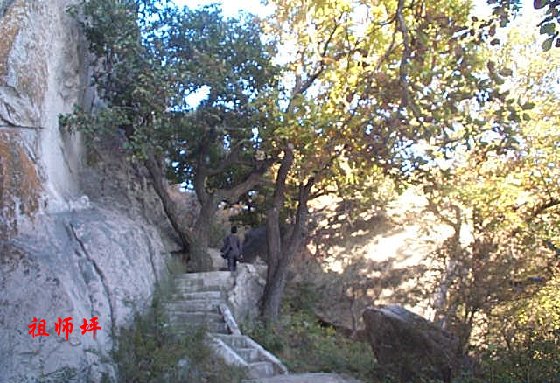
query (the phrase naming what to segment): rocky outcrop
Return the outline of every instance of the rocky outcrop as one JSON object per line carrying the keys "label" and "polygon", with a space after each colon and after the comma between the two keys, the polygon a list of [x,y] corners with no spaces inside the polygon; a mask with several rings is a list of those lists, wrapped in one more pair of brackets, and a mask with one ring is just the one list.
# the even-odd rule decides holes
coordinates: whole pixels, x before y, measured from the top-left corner
{"label": "rocky outcrop", "polygon": [[424,378],[439,379],[449,383],[459,367],[459,359],[457,353],[458,343],[456,338],[425,319],[399,306],[386,306],[367,309],[363,314],[366,327],[366,336],[372,347],[378,363],[392,376],[402,382],[413,382],[420,381]]}
{"label": "rocky outcrop", "polygon": [[[232,283],[227,289],[227,302],[231,308],[236,319],[241,323],[249,323],[253,322],[260,316],[259,307],[266,282],[267,266],[261,262],[256,262],[252,264],[244,262],[238,262],[235,277],[231,279]],[[212,263],[212,271],[227,271],[226,261],[221,257],[218,249],[212,248],[208,248],[206,252]]]}
{"label": "rocky outcrop", "polygon": [[[438,302],[437,292],[441,292],[448,272],[447,265],[442,256],[447,240],[454,234],[454,229],[429,210],[429,202],[423,194],[421,188],[411,187],[399,197],[395,197],[388,205],[372,206],[366,212],[363,205],[356,206],[350,201],[343,201],[338,197],[326,195],[310,202],[310,212],[309,239],[306,246],[294,260],[291,286],[306,284],[319,294],[315,308],[320,318],[347,333],[358,335],[365,329],[361,314],[368,306],[398,304],[425,318],[434,320],[438,314],[434,302]],[[469,232],[461,232],[461,237],[468,241]],[[363,211],[357,217],[357,211]]]}
{"label": "rocky outcrop", "polygon": [[258,227],[252,228],[245,233],[244,238],[242,245],[242,253],[244,258],[246,262],[255,262],[258,256],[262,259],[266,260],[268,256],[268,246],[266,226],[260,226]]}
{"label": "rocky outcrop", "polygon": [[228,293],[228,305],[232,308],[233,314],[238,322],[246,324],[253,322],[260,316],[260,305],[266,281],[267,266],[260,264],[252,264],[242,263],[238,265],[237,272],[232,289]]}
{"label": "rocky outcrop", "polygon": [[89,149],[89,155],[92,159],[88,165],[83,167],[80,173],[80,184],[81,192],[86,194],[90,199],[100,205],[130,217],[137,217],[159,229],[166,246],[171,250],[176,251],[180,249],[177,236],[166,215],[160,198],[154,190],[148,170],[140,162],[132,160],[119,144],[118,140],[107,136],[103,141],[99,142]]}
{"label": "rocky outcrop", "polygon": [[[257,226],[259,227],[250,228],[244,235],[244,239],[242,245],[242,251],[244,259],[247,262],[253,263],[259,258],[266,262],[268,258],[268,249],[267,230],[266,226]],[[294,226],[285,224],[281,226],[281,234],[284,239],[289,237]]]}

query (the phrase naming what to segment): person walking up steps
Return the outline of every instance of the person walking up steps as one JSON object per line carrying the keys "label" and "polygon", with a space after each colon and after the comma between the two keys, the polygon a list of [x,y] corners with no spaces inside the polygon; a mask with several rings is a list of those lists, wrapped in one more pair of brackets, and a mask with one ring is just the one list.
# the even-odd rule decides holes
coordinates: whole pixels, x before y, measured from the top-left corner
{"label": "person walking up steps", "polygon": [[227,265],[228,270],[232,272],[236,271],[236,263],[242,259],[241,246],[241,242],[237,234],[237,227],[232,225],[231,233],[227,235],[224,239],[224,243],[220,251],[222,258],[226,259]]}

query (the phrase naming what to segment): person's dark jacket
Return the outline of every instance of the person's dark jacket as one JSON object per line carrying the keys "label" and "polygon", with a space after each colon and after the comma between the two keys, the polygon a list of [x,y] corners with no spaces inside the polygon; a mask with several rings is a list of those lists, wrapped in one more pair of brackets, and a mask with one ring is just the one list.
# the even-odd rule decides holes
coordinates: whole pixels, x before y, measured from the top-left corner
{"label": "person's dark jacket", "polygon": [[224,238],[224,243],[220,251],[222,257],[226,259],[230,257],[236,260],[239,260],[241,256],[241,242],[236,234],[231,233]]}

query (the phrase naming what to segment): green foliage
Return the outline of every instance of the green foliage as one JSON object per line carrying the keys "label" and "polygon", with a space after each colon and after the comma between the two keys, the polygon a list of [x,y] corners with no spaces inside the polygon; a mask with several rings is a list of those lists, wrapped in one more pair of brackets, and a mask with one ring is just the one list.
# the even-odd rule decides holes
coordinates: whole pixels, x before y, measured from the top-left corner
{"label": "green foliage", "polygon": [[[184,183],[195,191],[201,207],[199,218],[190,237],[196,237],[202,247],[206,246],[214,214],[220,201],[235,203],[258,183],[274,161],[274,156],[257,157],[257,152],[263,153],[264,138],[277,125],[268,121],[268,114],[262,107],[276,90],[278,69],[271,62],[274,51],[272,44],[264,43],[260,22],[255,17],[248,15],[238,18],[224,18],[219,7],[214,5],[195,10],[177,6],[166,0],[83,0],[70,12],[79,19],[87,37],[93,57],[93,84],[105,104],[102,110],[76,110],[74,114],[62,117],[61,122],[67,129],[83,131],[90,142],[101,136],[117,141],[135,157],[151,160],[152,168],[165,164],[165,175],[174,183]],[[200,105],[191,105],[192,95],[202,98]],[[158,193],[165,199],[165,192]]]}
{"label": "green foliage", "polygon": [[[406,6],[397,1],[361,3],[359,11],[356,4],[345,1],[292,2],[275,0],[276,12],[268,21],[272,36],[285,46],[289,60],[286,66],[291,80],[286,82],[286,107],[281,110],[282,126],[276,132],[278,141],[287,140],[295,146],[296,158],[289,181],[293,186],[314,178],[316,189],[334,191],[344,198],[356,196],[365,201],[383,202],[376,190],[387,188],[389,178],[398,182],[390,187],[397,192],[407,173],[415,171],[434,157],[445,157],[462,145],[468,145],[475,133],[490,130],[493,122],[499,120],[505,132],[521,116],[516,111],[508,111],[506,103],[507,92],[497,92],[497,84],[504,82],[504,75],[495,71],[477,37],[469,35],[469,3],[460,1],[436,1]],[[473,119],[473,110],[493,100],[496,116]],[[423,154],[421,148],[428,143],[433,147],[433,152]]]}
{"label": "green foliage", "polygon": [[171,94],[168,85],[170,74],[169,69],[152,55],[146,36],[160,28],[158,12],[167,8],[163,6],[165,1],[136,0],[110,1],[97,0],[83,1],[69,8],[69,12],[79,20],[89,42],[89,48],[93,55],[93,85],[105,104],[101,110],[75,110],[74,115],[62,117],[62,121],[68,128],[84,131],[89,138],[106,135],[113,137],[125,136],[129,139],[128,148],[139,157],[146,157],[149,152],[163,150],[170,134],[169,119],[165,112],[169,105]]}
{"label": "green foliage", "polygon": [[[105,137],[109,136],[114,140],[117,140],[115,126],[124,126],[131,123],[128,114],[119,108],[103,109],[99,110],[95,115],[86,112],[76,105],[72,114],[64,115],[59,116],[60,127],[70,133],[81,132],[85,137],[86,146],[92,146],[95,138]],[[123,138],[123,146],[125,142]]]}
{"label": "green foliage", "polygon": [[289,370],[295,372],[331,372],[346,373],[367,381],[379,375],[375,368],[374,356],[370,346],[366,343],[348,339],[331,329],[320,326],[316,319],[312,314],[301,312],[293,312],[288,314],[284,313],[281,322],[274,325],[258,325],[251,329],[249,333],[253,337],[267,349],[275,353],[286,363]]}
{"label": "green foliage", "polygon": [[[556,164],[559,160],[557,147],[560,137],[557,108],[558,94],[553,85],[558,79],[558,74],[549,70],[551,63],[558,62],[560,53],[556,51],[542,53],[534,43],[534,37],[523,30],[510,30],[507,45],[500,49],[493,67],[494,72],[501,73],[506,67],[512,75],[503,86],[509,90],[508,99],[499,101],[514,122],[504,123],[502,114],[496,117],[495,99],[475,112],[492,120],[491,129],[472,130],[472,137],[468,147],[457,147],[446,156],[436,157],[421,167],[425,174],[415,173],[425,181],[425,191],[431,202],[431,207],[445,223],[454,228],[454,237],[450,238],[441,253],[447,262],[454,262],[454,269],[444,277],[452,281],[447,292],[447,305],[441,311],[460,336],[466,350],[469,341],[483,347],[487,343],[503,349],[514,339],[524,339],[531,331],[513,318],[519,315],[520,310],[541,311],[531,302],[554,274],[557,256],[547,243],[557,244],[560,233],[558,229],[560,200],[557,186],[560,180],[560,172]],[[470,337],[472,332],[476,332],[477,323],[489,327],[484,336]],[[554,316],[555,307],[543,303],[539,306]],[[461,233],[467,233],[473,237],[460,239]]]}
{"label": "green foliage", "polygon": [[[255,184],[248,184],[237,192],[230,193],[237,186],[244,183],[250,174],[259,168],[260,162],[256,158],[256,152],[262,149],[264,131],[269,124],[259,106],[260,98],[265,97],[275,87],[277,70],[271,63],[273,48],[263,43],[260,25],[253,17],[225,20],[217,6],[209,6],[196,11],[175,12],[173,17],[167,19],[168,31],[160,54],[166,57],[167,65],[180,75],[172,86],[175,94],[173,98],[173,123],[175,128],[174,141],[167,152],[172,165],[170,170],[176,182],[186,182],[194,187],[201,204],[212,198],[234,203]],[[197,109],[191,112],[185,101],[187,96],[198,92],[207,92]]]}
{"label": "green foliage", "polygon": [[[560,355],[558,351],[560,347],[560,297],[558,293],[560,286],[560,276],[556,275],[553,279],[546,283],[545,286],[535,291],[527,291],[522,294],[518,294],[517,299],[495,307],[490,326],[499,329],[501,337],[492,337],[490,344],[482,345],[481,362],[485,376],[492,381],[501,382],[553,382],[560,381]],[[488,332],[493,335],[493,330]]]}
{"label": "green foliage", "polygon": [[[191,332],[180,337],[171,334],[161,326],[151,314],[144,317],[139,317],[135,320],[134,329],[122,331],[118,339],[119,347],[115,354],[119,370],[119,381],[126,382],[182,382],[186,381],[193,382],[240,382],[244,375],[243,371],[224,364],[213,355],[209,346],[205,343],[206,333],[205,328],[193,328]],[[189,365],[186,371],[178,367],[180,360],[186,360]]]}
{"label": "green foliage", "polygon": [[297,293],[292,292],[287,298],[284,303],[284,307],[291,312],[302,312],[307,314],[311,314],[320,296],[320,294],[316,289],[313,284],[304,282],[296,285],[294,288]]}
{"label": "green foliage", "polygon": [[[294,162],[289,171],[283,217],[292,218],[297,206],[308,204],[297,190],[312,180],[314,195],[332,191],[354,202],[355,212],[387,201],[405,182],[422,183],[433,205],[449,222],[449,210],[458,207],[461,215],[455,222],[458,241],[461,224],[470,227],[474,238],[470,244],[449,248],[460,269],[450,289],[447,313],[466,327],[464,341],[468,340],[476,312],[517,319],[521,338],[543,346],[537,355],[546,355],[551,341],[541,333],[533,336],[514,300],[537,312],[544,307],[543,317],[556,315],[554,300],[538,300],[537,288],[521,300],[506,283],[508,277],[524,279],[550,267],[554,254],[543,245],[547,240],[560,247],[558,144],[560,139],[556,72],[549,70],[556,57],[536,57],[526,69],[517,57],[527,51],[527,44],[518,44],[495,54],[479,44],[490,39],[495,46],[495,25],[470,18],[470,2],[441,0],[408,5],[401,1],[354,3],[340,0],[302,2],[275,0],[276,10],[266,24],[269,40],[282,48],[286,80],[280,89],[277,83],[279,71],[271,62],[276,51],[261,38],[264,28],[252,17],[225,20],[216,5],[194,11],[176,8],[164,1],[136,0],[84,0],[72,11],[81,20],[95,58],[94,83],[108,107],[91,116],[81,111],[61,118],[62,125],[85,132],[88,137],[122,132],[132,153],[143,158],[154,152],[168,160],[168,174],[176,182],[185,182],[196,190],[201,206],[214,207],[220,199],[233,202],[257,184],[285,147],[293,146]],[[312,315],[311,299],[304,293],[288,302],[285,320],[279,328],[255,329],[256,334],[298,368],[297,357],[321,368],[330,364],[366,376],[370,372],[352,347],[359,347],[318,326]],[[542,45],[546,51],[557,37],[558,3],[539,3],[549,8],[539,31],[549,37]],[[252,222],[261,222],[269,207],[272,190],[267,184],[256,193],[245,197],[259,215]],[[507,24],[520,1],[495,1],[494,15],[501,26]],[[138,355],[157,354],[162,346],[152,339],[139,339],[132,349],[148,348],[152,351]],[[481,340],[502,350],[505,340],[498,341],[500,326],[493,326],[494,333]],[[186,97],[205,90],[207,94],[195,111],[186,102]],[[520,345],[507,350],[528,360],[536,356]],[[496,369],[514,368],[503,363]],[[199,228],[208,235],[208,227]]]}
{"label": "green foliage", "polygon": [[479,380],[484,382],[509,383],[542,382],[560,382],[560,357],[557,352],[560,348],[560,343],[557,339],[543,339],[536,337],[529,339],[526,347],[517,347],[511,350],[500,348],[495,350],[489,355],[483,356],[482,365],[484,380]]}

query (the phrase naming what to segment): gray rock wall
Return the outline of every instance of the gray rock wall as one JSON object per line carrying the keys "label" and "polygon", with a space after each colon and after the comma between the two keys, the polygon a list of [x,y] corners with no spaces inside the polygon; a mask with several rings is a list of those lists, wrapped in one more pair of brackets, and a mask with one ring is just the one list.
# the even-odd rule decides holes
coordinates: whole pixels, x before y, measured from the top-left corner
{"label": "gray rock wall", "polygon": [[[93,207],[81,211],[53,214],[43,220],[44,227],[38,232],[20,235],[5,245],[0,264],[1,293],[0,301],[0,382],[34,382],[38,381],[81,382],[101,382],[104,375],[111,380],[116,376],[110,353],[119,327],[131,325],[135,313],[141,312],[149,305],[156,281],[165,273],[165,250],[158,231],[154,227],[109,210]],[[67,341],[55,332],[54,324],[58,318],[73,317],[74,330]],[[33,337],[28,333],[33,317],[46,320],[48,337]],[[80,326],[84,318],[88,319],[98,316],[101,329],[94,339],[91,333],[81,334]]]}
{"label": "gray rock wall", "polygon": [[[77,0],[0,0],[0,146],[0,382],[87,382],[116,381],[115,364],[110,355],[120,327],[131,325],[135,313],[141,312],[149,305],[157,280],[165,275],[165,264],[169,251],[174,249],[173,235],[157,196],[141,167],[125,160],[125,156],[98,157],[94,168],[85,164],[85,151],[78,134],[60,130],[58,116],[72,111],[76,103],[87,109],[93,97],[89,86],[86,45],[75,22],[66,13],[67,6]],[[74,329],[68,340],[55,334],[54,323],[60,318],[72,317]],[[91,333],[81,334],[82,320],[98,316],[101,329],[94,339]],[[48,337],[31,337],[28,326],[34,318],[45,320]]]}

